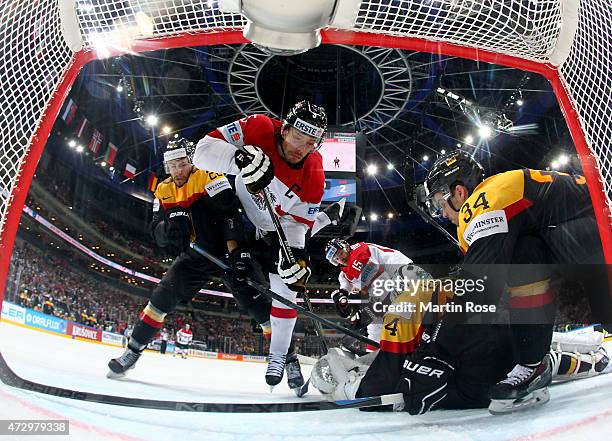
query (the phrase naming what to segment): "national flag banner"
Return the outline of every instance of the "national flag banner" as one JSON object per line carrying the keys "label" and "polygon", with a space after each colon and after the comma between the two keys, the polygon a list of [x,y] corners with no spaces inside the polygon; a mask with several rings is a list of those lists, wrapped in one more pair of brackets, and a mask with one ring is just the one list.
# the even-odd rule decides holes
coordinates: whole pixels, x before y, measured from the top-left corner
{"label": "national flag banner", "polygon": [[61,117],[65,121],[66,125],[70,125],[70,124],[73,120],[76,113],[78,107],[72,99],[69,99],[64,110]]}
{"label": "national flag banner", "polygon": [[149,174],[148,183],[148,187],[151,192],[153,192],[155,191],[157,187],[158,181],[157,175],[153,172],[150,172]]}
{"label": "national flag banner", "polygon": [[88,147],[91,152],[95,154],[97,154],[102,143],[103,139],[103,135],[96,129],[94,129]]}
{"label": "national flag banner", "polygon": [[108,148],[104,157],[104,159],[109,166],[113,166],[118,151],[118,147],[113,144],[113,143],[109,141],[108,146]]}
{"label": "national flag banner", "polygon": [[134,177],[136,173],[136,167],[133,165],[129,163],[126,163],[125,169],[124,172],[124,176],[130,179]]}
{"label": "national flag banner", "polygon": [[77,131],[77,137],[80,138],[82,137],[86,130],[88,125],[88,121],[87,118],[83,117],[78,126]]}

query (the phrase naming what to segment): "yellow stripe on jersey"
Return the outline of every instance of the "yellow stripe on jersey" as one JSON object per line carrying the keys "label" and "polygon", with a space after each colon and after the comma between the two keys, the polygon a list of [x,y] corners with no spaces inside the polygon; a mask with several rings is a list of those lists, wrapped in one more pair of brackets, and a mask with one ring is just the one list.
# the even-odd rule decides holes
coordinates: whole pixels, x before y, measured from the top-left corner
{"label": "yellow stripe on jersey", "polygon": [[207,194],[213,196],[219,191],[226,188],[230,188],[230,184],[222,173],[211,172],[198,169],[194,166],[190,175],[186,183],[182,187],[177,187],[172,178],[168,178],[159,184],[155,192],[155,196],[161,203],[164,208],[170,208],[177,205],[187,208],[201,197]]}
{"label": "yellow stripe on jersey", "polygon": [[461,249],[465,252],[474,241],[481,237],[499,232],[504,232],[504,223],[507,231],[507,221],[504,209],[524,199],[524,175],[522,170],[513,170],[492,176],[484,180],[472,193],[459,210],[459,222],[457,233]]}

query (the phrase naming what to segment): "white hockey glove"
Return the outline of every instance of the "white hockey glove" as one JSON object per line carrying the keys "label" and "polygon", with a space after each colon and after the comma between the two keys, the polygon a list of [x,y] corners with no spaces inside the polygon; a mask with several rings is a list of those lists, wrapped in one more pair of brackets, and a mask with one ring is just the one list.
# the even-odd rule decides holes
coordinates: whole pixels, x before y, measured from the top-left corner
{"label": "white hockey glove", "polygon": [[277,269],[282,281],[294,291],[304,292],[307,281],[310,276],[311,271],[305,258],[297,258],[295,263],[292,265],[284,259],[282,250],[279,250],[279,257]]}
{"label": "white hockey glove", "polygon": [[250,145],[245,145],[242,150],[237,150],[234,156],[235,163],[242,172],[242,179],[248,190],[251,194],[255,194],[261,191],[271,183],[274,177],[274,167],[269,157],[259,147]]}

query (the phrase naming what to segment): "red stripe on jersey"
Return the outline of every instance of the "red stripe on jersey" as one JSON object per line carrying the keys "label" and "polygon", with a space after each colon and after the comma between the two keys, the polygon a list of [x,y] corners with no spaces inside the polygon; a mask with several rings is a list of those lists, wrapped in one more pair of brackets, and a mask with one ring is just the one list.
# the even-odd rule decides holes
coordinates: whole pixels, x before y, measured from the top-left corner
{"label": "red stripe on jersey", "polygon": [[534,204],[529,200],[524,198],[504,208],[506,214],[507,220],[509,220],[521,212],[531,207]]}
{"label": "red stripe on jersey", "polygon": [[143,313],[140,314],[140,319],[142,319],[144,323],[156,329],[161,329],[163,325],[163,322],[159,322],[150,317],[143,312]]}
{"label": "red stripe on jersey", "polygon": [[314,222],[296,215],[285,213],[278,205],[274,207],[276,212],[280,217],[286,216],[287,214],[292,217],[295,221],[302,223],[306,225],[310,228],[312,228],[314,224]]}
{"label": "red stripe on jersey", "polygon": [[204,192],[195,193],[190,196],[186,200],[175,202],[161,202],[164,209],[169,209],[174,207],[179,206],[186,208],[190,207],[191,205],[202,197],[207,195],[206,191],[202,191]]}
{"label": "red stripe on jersey", "polygon": [[297,311],[293,309],[289,309],[276,307],[272,306],[270,315],[274,317],[280,318],[284,318],[288,319],[297,317]]}
{"label": "red stripe on jersey", "polygon": [[368,344],[367,343],[365,347],[367,351],[376,351],[378,348],[372,345]]}
{"label": "red stripe on jersey", "polygon": [[393,342],[385,340],[380,340],[380,350],[384,352],[389,352],[399,354],[409,354],[413,352],[419,345],[421,341],[422,335],[424,329],[423,326],[420,326],[415,337],[411,341],[403,342]]}
{"label": "red stripe on jersey", "polygon": [[548,305],[553,303],[554,299],[554,291],[551,289],[541,294],[524,296],[510,297],[509,304],[511,308],[520,309],[525,309],[536,308]]}

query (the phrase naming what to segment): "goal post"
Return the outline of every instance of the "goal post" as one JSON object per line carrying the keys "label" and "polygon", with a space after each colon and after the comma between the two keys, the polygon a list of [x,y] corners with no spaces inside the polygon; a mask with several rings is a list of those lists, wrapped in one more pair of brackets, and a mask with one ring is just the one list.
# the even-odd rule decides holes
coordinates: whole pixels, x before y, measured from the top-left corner
{"label": "goal post", "polygon": [[[607,264],[612,262],[612,232],[610,206],[612,187],[612,51],[610,46],[612,15],[611,0],[366,0],[338,0],[346,16],[333,19],[347,29],[323,29],[321,35],[323,44],[344,44],[382,46],[468,58],[538,73],[548,79],[565,117],[582,165],[593,204]],[[247,43],[242,32],[248,21],[241,14],[221,11],[217,0],[23,0],[0,4],[0,72],[0,111],[3,115],[0,130],[0,304],[3,298],[11,255],[20,217],[37,164],[54,123],[75,80],[83,66],[94,59],[131,53],[199,45]],[[356,11],[349,8],[347,3],[356,4]]]}

